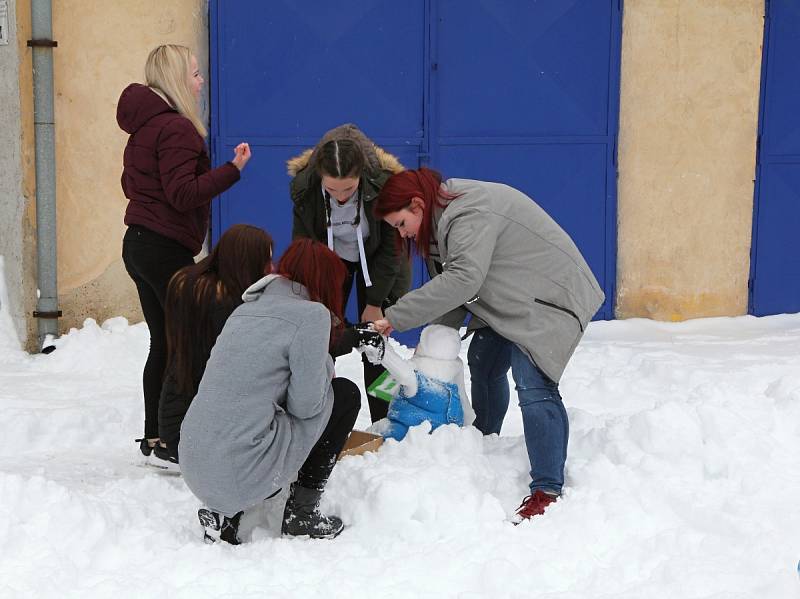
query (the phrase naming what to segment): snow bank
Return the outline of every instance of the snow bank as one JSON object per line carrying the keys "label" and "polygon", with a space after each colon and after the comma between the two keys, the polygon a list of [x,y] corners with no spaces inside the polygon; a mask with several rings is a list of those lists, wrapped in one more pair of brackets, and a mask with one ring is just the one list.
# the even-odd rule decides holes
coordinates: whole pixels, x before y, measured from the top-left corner
{"label": "snow bank", "polygon": [[20,351],[20,344],[14,327],[9,308],[9,299],[5,280],[4,257],[0,255],[0,360],[6,354],[12,354]]}
{"label": "snow bank", "polygon": [[[199,505],[178,476],[160,475],[142,465],[133,441],[142,425],[141,372],[148,344],[147,328],[114,318],[100,326],[90,320],[56,341],[57,351],[49,355],[18,355],[11,369],[0,358],[0,405],[4,414],[0,448],[0,545],[0,596],[117,597],[365,597],[730,598],[787,599],[800,593],[796,570],[800,545],[800,316],[718,318],[675,324],[636,320],[592,323],[565,375],[561,386],[572,424],[565,495],[541,517],[515,528],[507,520],[526,492],[528,466],[518,409],[512,402],[501,436],[482,437],[475,429],[446,426],[429,435],[426,425],[411,430],[404,442],[387,441],[377,453],[345,458],[335,469],[322,505],[340,514],[348,527],[334,542],[279,538],[278,531],[283,505],[280,496],[247,512],[241,526],[250,543],[239,547],[203,545],[195,514]],[[360,381],[361,361],[355,353],[337,361],[337,374]],[[362,429],[370,422],[365,408],[358,418]]]}

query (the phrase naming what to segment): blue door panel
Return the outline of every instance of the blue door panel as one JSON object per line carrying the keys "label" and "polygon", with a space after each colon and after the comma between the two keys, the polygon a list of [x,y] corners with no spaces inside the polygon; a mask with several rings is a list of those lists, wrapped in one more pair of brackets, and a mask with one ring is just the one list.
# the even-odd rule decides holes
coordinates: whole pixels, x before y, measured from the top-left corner
{"label": "blue door panel", "polygon": [[[278,257],[290,241],[292,212],[285,161],[315,144],[323,132],[344,122],[354,122],[377,143],[411,169],[427,163],[447,175],[499,181],[518,187],[533,197],[574,237],[609,298],[598,316],[612,318],[616,252],[616,188],[614,154],[617,125],[621,12],[619,0],[541,0],[537,2],[499,2],[488,0],[344,0],[337,2],[276,0],[261,2],[210,0],[212,156],[216,164],[229,159],[235,144],[249,141],[254,153],[241,181],[213,204],[213,241],[232,224],[245,221],[266,228],[274,236]],[[420,260],[414,259],[414,283],[419,286],[426,278]],[[400,339],[413,346],[416,335]],[[353,304],[348,316],[357,318]]]}
{"label": "blue door panel", "polygon": [[436,69],[432,78],[431,163],[447,177],[460,176],[508,183],[531,195],[571,235],[592,269],[607,297],[596,317],[613,318],[616,246],[616,166],[614,162],[617,126],[619,44],[621,16],[619,3],[582,0],[539,2],[497,2],[489,0],[445,0],[435,4],[437,26],[433,38]]}
{"label": "blue door panel", "polygon": [[485,146],[453,146],[441,148],[440,155],[441,170],[449,176],[489,180],[505,183],[519,189],[530,196],[556,220],[575,241],[598,279],[602,281],[605,277],[604,251],[606,242],[605,223],[606,146],[599,144],[578,145],[564,144],[542,145],[509,145],[493,146],[490,153],[492,161],[485,160],[488,152]]}
{"label": "blue door panel", "polygon": [[375,137],[419,138],[423,133],[422,104],[424,31],[422,27],[424,4],[421,0],[410,2],[344,0],[335,2],[216,2],[219,15],[219,55],[220,125],[225,136],[256,138],[318,138],[321,133],[341,123],[357,120],[360,127]]}
{"label": "blue door panel", "polygon": [[769,19],[769,31],[767,87],[764,114],[768,121],[762,135],[762,147],[766,152],[767,157],[783,156],[787,155],[800,156],[800,89],[800,3],[790,0],[772,0]]}
{"label": "blue door panel", "polygon": [[498,2],[494,0],[451,0],[441,3],[439,10],[437,87],[439,95],[438,132],[440,136],[606,135],[608,119],[609,59],[611,44],[612,16],[616,14],[615,3],[594,0],[546,2]]}
{"label": "blue door panel", "polygon": [[759,127],[760,142],[757,155],[750,282],[749,312],[757,316],[800,311],[800,196],[800,72],[800,4],[792,0],[768,0],[766,7]]}
{"label": "blue door panel", "polygon": [[[232,191],[226,193],[215,201],[213,216],[213,235],[215,240],[231,225],[239,223],[249,223],[265,229],[272,235],[275,243],[275,255],[279,256],[291,240],[292,204],[289,198],[289,179],[286,173],[285,162],[289,153],[295,152],[292,148],[251,144],[252,157],[241,178]],[[223,143],[221,151],[223,157],[233,156],[233,145]]]}
{"label": "blue door panel", "polygon": [[797,239],[800,235],[800,164],[767,164],[761,168],[761,201],[758,212],[757,231],[758,247],[753,313],[757,315],[775,314],[800,311],[800,244]]}

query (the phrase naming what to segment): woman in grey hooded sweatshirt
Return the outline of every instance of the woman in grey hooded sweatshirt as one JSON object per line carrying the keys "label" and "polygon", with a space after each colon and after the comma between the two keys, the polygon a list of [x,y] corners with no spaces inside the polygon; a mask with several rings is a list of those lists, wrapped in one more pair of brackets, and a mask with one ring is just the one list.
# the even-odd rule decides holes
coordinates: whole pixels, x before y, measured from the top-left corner
{"label": "woman in grey hooded sweatshirt", "polygon": [[295,479],[284,512],[281,534],[331,538],[340,533],[344,525],[338,517],[321,514],[318,507],[321,494],[360,409],[360,394],[355,384],[344,378],[333,378],[333,363],[329,351],[342,332],[341,292],[345,269],[338,257],[324,245],[307,239],[293,241],[277,265],[276,274],[268,275],[248,288],[243,297],[244,301],[229,317],[212,350],[195,397],[182,424],[179,448],[184,482],[205,505],[198,513],[208,543],[219,539],[238,545],[238,526],[243,510],[273,495]]}
{"label": "woman in grey hooded sweatshirt", "polygon": [[[339,256],[348,273],[344,283],[342,302],[346,305],[354,287],[358,308],[358,322],[369,322],[383,317],[383,310],[408,291],[410,280],[410,263],[401,259],[397,251],[396,234],[390,226],[373,215],[372,207],[376,196],[390,175],[403,171],[403,167],[395,157],[377,146],[353,124],[344,124],[326,132],[316,146],[289,160],[287,166],[292,179],[290,188],[293,205],[292,239],[307,238],[324,243]],[[388,407],[386,402],[368,395],[369,410],[373,423],[386,416]],[[364,387],[368,388],[385,370],[379,365],[372,365],[364,358]]]}

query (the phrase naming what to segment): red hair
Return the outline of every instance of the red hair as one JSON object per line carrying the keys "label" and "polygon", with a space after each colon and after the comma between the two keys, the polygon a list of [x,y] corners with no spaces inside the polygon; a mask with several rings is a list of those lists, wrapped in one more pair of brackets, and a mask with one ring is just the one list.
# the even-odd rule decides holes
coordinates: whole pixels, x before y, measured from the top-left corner
{"label": "red hair", "polygon": [[311,300],[323,304],[331,313],[332,317],[330,342],[331,346],[343,327],[343,287],[347,271],[341,259],[325,245],[307,238],[300,238],[291,243],[278,262],[276,273],[305,287]]}
{"label": "red hair", "polygon": [[[379,193],[374,203],[373,212],[376,218],[383,219],[389,214],[409,208],[414,197],[419,198],[423,201],[423,212],[415,244],[418,252],[424,257],[428,257],[432,238],[432,230],[433,214],[436,207],[445,208],[449,202],[459,196],[448,192],[442,188],[442,177],[440,173],[434,170],[424,167],[416,170],[407,170],[394,174],[388,179]],[[405,240],[405,248],[408,253],[410,240]]]}

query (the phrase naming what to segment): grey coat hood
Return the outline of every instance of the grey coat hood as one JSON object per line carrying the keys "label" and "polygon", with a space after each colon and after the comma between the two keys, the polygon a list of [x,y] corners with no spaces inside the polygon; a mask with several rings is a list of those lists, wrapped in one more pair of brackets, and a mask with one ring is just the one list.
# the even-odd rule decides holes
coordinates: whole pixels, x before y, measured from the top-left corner
{"label": "grey coat hood", "polygon": [[[263,277],[249,286],[242,295],[242,300],[245,302],[250,302],[255,301],[261,297],[269,284],[278,279],[284,279],[280,275],[274,274],[270,274]],[[297,295],[304,299],[309,299],[308,292],[304,286],[295,283],[293,287],[297,290]]]}

